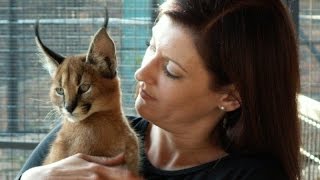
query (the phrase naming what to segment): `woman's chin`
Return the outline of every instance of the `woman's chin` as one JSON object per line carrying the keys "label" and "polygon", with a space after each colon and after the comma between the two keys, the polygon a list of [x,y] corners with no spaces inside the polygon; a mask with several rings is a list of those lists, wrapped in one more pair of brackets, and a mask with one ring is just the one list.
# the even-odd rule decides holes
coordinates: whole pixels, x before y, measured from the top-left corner
{"label": "woman's chin", "polygon": [[140,99],[136,99],[135,104],[135,109],[138,115],[139,114],[142,118],[143,116],[146,120],[150,115],[150,113],[147,113],[151,111],[149,108],[151,107],[149,106],[141,99],[139,100]]}

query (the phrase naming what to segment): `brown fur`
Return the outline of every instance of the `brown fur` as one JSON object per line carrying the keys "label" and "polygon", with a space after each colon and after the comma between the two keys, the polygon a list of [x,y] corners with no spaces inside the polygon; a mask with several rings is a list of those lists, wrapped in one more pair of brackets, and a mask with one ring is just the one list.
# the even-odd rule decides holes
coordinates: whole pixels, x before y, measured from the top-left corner
{"label": "brown fur", "polygon": [[[128,169],[135,173],[138,173],[139,167],[139,145],[137,136],[130,126],[122,111],[121,104],[121,97],[120,82],[119,78],[116,74],[116,61],[114,43],[108,35],[105,28],[101,28],[96,34],[91,44],[87,56],[73,56],[62,58],[62,61],[46,47],[42,44],[36,28],[36,38],[38,45],[47,57],[44,63],[52,77],[52,84],[50,92],[50,98],[55,108],[62,114],[63,118],[62,127],[53,143],[49,153],[43,164],[48,164],[78,153],[82,153],[90,155],[112,157],[123,152]],[[81,89],[82,85],[90,86],[89,90],[82,93]],[[64,93],[62,96],[57,92],[57,88],[62,88]],[[68,113],[68,107],[72,109]]]}

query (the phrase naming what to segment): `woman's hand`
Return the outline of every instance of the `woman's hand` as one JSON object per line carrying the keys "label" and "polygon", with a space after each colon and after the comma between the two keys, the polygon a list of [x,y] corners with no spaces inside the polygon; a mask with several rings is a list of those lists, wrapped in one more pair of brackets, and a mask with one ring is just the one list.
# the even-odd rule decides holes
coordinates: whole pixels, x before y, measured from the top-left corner
{"label": "woman's hand", "polygon": [[86,154],[76,154],[65,159],[58,161],[54,163],[42,166],[32,168],[27,171],[22,175],[21,180],[29,180],[40,179],[53,180],[59,179],[64,180],[71,180],[75,179],[79,180],[86,179],[84,180],[92,179],[96,180],[101,179],[109,179],[113,180],[120,179],[140,180],[142,178],[135,175],[131,172],[121,166],[124,162],[124,158],[123,153],[115,157],[111,158],[102,157],[85,155]]}

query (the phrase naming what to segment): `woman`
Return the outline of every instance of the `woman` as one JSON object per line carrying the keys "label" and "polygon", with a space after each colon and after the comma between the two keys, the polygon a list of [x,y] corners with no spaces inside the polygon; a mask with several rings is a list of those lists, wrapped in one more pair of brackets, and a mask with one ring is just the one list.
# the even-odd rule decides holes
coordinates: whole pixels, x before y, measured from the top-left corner
{"label": "woman", "polygon": [[103,179],[218,179],[300,179],[299,158],[299,124],[297,113],[296,95],[299,89],[299,77],[297,47],[294,29],[287,11],[280,0],[167,0],[160,8],[160,12],[156,23],[152,30],[153,34],[142,63],[141,68],[137,70],[135,77],[139,85],[139,91],[135,106],[141,118],[129,117],[133,126],[142,137],[143,149],[142,175],[138,178],[119,166],[123,161],[122,154],[111,159],[78,154],[46,166],[39,166],[37,156],[45,153],[52,134],[38,147],[22,171],[30,169],[23,174],[22,179],[58,179],[87,179],[91,177]]}

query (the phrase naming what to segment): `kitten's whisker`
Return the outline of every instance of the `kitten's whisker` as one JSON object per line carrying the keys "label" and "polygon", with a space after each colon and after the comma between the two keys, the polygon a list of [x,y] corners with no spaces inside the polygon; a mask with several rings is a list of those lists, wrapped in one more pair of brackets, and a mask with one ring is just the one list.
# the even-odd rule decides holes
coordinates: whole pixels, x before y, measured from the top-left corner
{"label": "kitten's whisker", "polygon": [[59,111],[55,109],[56,113],[54,114],[55,116],[53,120],[53,122],[52,120],[50,126],[53,127],[55,127],[60,121],[61,123],[62,117],[63,119],[63,114],[59,112]]}
{"label": "kitten's whisker", "polygon": [[40,102],[47,104],[51,104],[51,102],[50,101],[46,101],[38,99],[33,98],[29,98],[29,100]]}
{"label": "kitten's whisker", "polygon": [[60,120],[62,116],[60,112],[59,114],[59,111],[55,109],[51,109],[46,115],[44,119],[44,121],[48,121],[52,122],[50,124],[50,129],[51,129],[56,126],[58,120]]}
{"label": "kitten's whisker", "polygon": [[51,117],[55,115],[55,113],[56,113],[54,109],[53,109],[49,111],[46,115],[44,119],[43,118],[44,121],[51,120]]}
{"label": "kitten's whisker", "polygon": [[49,111],[46,115],[43,120],[45,121],[49,119],[50,116],[51,118],[51,116],[53,109]]}
{"label": "kitten's whisker", "polygon": [[63,116],[62,113],[61,114],[58,110],[54,109],[55,112],[54,117],[51,122],[52,127],[53,126],[55,126],[59,123],[57,122],[60,122]]}

